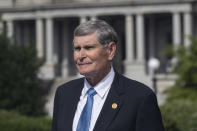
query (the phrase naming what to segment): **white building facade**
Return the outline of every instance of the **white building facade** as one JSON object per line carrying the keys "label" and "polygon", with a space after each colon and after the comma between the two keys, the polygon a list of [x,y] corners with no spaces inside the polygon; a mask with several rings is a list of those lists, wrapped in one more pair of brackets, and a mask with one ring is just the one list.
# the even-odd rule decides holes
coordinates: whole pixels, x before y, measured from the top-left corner
{"label": "white building facade", "polygon": [[0,0],[0,31],[4,30],[7,32],[7,36],[13,40],[17,44],[34,44],[37,50],[38,57],[43,58],[45,62],[40,72],[40,77],[44,79],[53,79],[59,77],[64,78],[77,75],[77,72],[73,61],[72,50],[73,32],[76,26],[80,23],[89,20],[102,19],[107,21],[111,25],[112,25],[119,35],[118,53],[113,64],[118,71],[133,79],[139,80],[147,84],[150,82],[150,75],[147,63],[150,58],[154,57],[160,60],[161,65],[157,72],[161,74],[166,74],[170,65],[170,60],[164,56],[161,53],[167,46],[173,43],[174,49],[180,44],[188,46],[191,44],[187,37],[189,35],[197,36],[197,15],[196,10],[197,0],[126,0],[101,0],[43,0],[39,2],[36,0]]}

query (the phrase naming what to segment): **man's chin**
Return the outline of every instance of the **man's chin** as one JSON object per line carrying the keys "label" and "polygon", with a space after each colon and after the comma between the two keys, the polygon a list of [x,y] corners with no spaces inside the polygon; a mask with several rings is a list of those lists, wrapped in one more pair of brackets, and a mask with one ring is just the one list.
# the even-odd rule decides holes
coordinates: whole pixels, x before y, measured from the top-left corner
{"label": "man's chin", "polygon": [[82,71],[78,73],[80,73],[80,74],[86,77],[90,77],[95,73],[86,71]]}
{"label": "man's chin", "polygon": [[89,73],[90,72],[84,71],[79,71],[80,74],[84,76],[87,76]]}

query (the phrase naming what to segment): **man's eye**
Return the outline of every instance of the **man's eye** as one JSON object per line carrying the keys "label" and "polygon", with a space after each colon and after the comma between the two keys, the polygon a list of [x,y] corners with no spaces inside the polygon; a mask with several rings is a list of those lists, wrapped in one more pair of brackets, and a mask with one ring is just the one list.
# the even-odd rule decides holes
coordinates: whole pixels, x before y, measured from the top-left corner
{"label": "man's eye", "polygon": [[82,48],[78,47],[74,47],[75,52],[76,51],[78,51]]}
{"label": "man's eye", "polygon": [[95,48],[92,46],[86,46],[85,49],[88,50]]}

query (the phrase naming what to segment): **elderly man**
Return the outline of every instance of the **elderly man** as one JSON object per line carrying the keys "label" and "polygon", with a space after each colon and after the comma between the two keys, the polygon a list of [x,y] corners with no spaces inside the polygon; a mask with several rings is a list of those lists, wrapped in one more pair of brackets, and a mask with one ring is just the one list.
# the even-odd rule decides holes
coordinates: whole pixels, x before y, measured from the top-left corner
{"label": "elderly man", "polygon": [[161,114],[157,104],[157,100],[155,95],[150,88],[138,82],[125,77],[114,70],[112,64],[111,64],[115,54],[118,41],[117,35],[113,28],[104,21],[97,20],[95,21],[90,21],[81,24],[74,30],[74,59],[78,72],[85,77],[83,78],[77,79],[64,84],[57,89],[54,104],[54,109],[52,131],[164,131]]}

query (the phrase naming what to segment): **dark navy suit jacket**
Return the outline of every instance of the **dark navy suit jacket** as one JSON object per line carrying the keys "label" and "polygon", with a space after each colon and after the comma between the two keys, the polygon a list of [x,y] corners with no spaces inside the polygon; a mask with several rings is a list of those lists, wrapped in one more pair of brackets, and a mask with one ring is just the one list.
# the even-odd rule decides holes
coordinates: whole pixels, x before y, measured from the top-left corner
{"label": "dark navy suit jacket", "polygon": [[[94,131],[164,131],[164,128],[162,122],[161,114],[158,106],[156,97],[152,90],[143,84],[133,80],[131,80],[115,72],[115,76],[110,90],[94,128]],[[82,89],[84,85],[84,77],[76,80],[71,81],[62,85],[57,89],[55,98],[54,103],[54,110],[52,127],[52,131],[72,131],[73,120],[77,106],[81,93]],[[117,104],[117,108],[113,109],[112,106],[113,102]]]}

